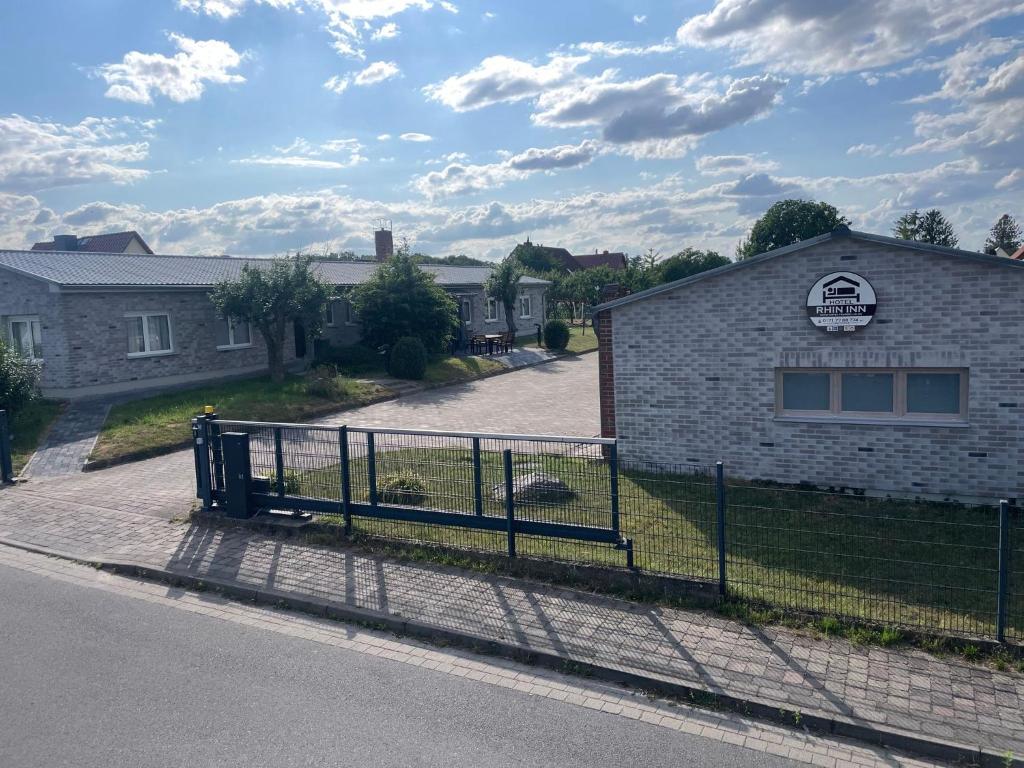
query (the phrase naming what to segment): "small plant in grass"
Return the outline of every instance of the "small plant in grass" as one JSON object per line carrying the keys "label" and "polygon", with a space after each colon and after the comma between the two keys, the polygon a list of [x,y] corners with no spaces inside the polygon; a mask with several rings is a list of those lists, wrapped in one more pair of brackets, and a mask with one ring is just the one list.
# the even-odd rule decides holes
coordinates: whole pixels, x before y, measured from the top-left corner
{"label": "small plant in grass", "polygon": [[837,635],[841,632],[842,626],[839,620],[833,617],[824,617],[818,623],[818,627],[825,636]]}
{"label": "small plant in grass", "polygon": [[964,658],[971,661],[977,660],[981,652],[979,647],[972,644],[968,644],[963,647],[961,651]]}
{"label": "small plant in grass", "polygon": [[339,376],[336,368],[332,365],[320,365],[313,369],[308,375],[306,386],[307,395],[327,399],[335,399],[347,395],[347,381]]}
{"label": "small plant in grass", "polygon": [[397,474],[384,476],[378,480],[378,496],[384,503],[418,506],[423,504],[427,498],[427,488],[424,480],[414,473],[408,472],[402,472]]}
{"label": "small plant in grass", "polygon": [[415,380],[420,380],[424,378],[427,366],[427,351],[422,341],[414,337],[404,337],[398,340],[392,350],[389,363],[389,373],[397,378]]}
{"label": "small plant in grass", "polygon": [[543,331],[544,343],[547,348],[558,351],[563,351],[568,344],[570,336],[569,328],[564,321],[556,319],[551,319],[545,325]]}
{"label": "small plant in grass", "polygon": [[[301,477],[299,473],[294,470],[285,469],[284,474],[284,490],[286,494],[293,495],[299,494],[301,483]],[[272,492],[276,491],[277,485],[277,479],[276,472],[271,472],[269,476],[269,481]]]}
{"label": "small plant in grass", "polygon": [[902,634],[898,629],[887,627],[881,630],[879,637],[879,642],[882,646],[889,647],[899,644],[903,638]]}

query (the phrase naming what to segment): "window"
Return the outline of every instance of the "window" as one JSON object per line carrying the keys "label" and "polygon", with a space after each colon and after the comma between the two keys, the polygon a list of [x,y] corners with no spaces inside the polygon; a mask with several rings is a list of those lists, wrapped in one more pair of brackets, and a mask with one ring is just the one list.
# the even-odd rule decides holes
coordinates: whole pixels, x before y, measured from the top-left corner
{"label": "window", "polygon": [[252,346],[252,335],[250,323],[232,319],[218,318],[216,328],[216,345],[219,350],[243,348]]}
{"label": "window", "polygon": [[43,358],[41,339],[41,325],[38,316],[9,317],[8,329],[11,346],[17,355],[27,360],[35,362],[41,362]]}
{"label": "window", "polygon": [[820,417],[843,420],[872,419],[911,421],[931,421],[935,420],[964,421],[967,417],[967,370],[958,369],[778,369],[776,377],[776,413],[784,417]]}
{"label": "window", "polygon": [[461,303],[462,309],[462,320],[467,324],[472,323],[472,300],[468,298],[463,298]]}
{"label": "window", "polygon": [[520,319],[527,319],[532,317],[532,300],[530,295],[521,295],[519,298]]}
{"label": "window", "polygon": [[485,316],[485,322],[493,322],[497,321],[497,300],[489,296],[486,303]]}
{"label": "window", "polygon": [[328,300],[326,304],[325,313],[325,325],[330,326],[335,326],[334,309],[334,304],[333,300]]}
{"label": "window", "polygon": [[126,315],[128,330],[128,357],[135,357],[170,354],[172,350],[172,339],[169,315],[165,313],[130,313]]}
{"label": "window", "polygon": [[352,301],[345,301],[345,323],[348,325],[356,325],[358,322],[358,315],[351,302]]}

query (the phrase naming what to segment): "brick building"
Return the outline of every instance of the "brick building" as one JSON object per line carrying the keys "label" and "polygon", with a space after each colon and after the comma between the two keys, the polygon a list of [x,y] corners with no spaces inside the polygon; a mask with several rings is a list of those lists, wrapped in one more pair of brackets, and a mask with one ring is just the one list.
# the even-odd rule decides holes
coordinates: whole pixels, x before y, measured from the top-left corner
{"label": "brick building", "polygon": [[595,309],[599,338],[602,435],[619,438],[619,455],[628,461],[676,464],[724,462],[733,476],[816,485],[978,498],[1018,497],[1024,489],[1024,344],[1024,262],[851,231],[843,227],[831,233],[636,294],[609,299]]}

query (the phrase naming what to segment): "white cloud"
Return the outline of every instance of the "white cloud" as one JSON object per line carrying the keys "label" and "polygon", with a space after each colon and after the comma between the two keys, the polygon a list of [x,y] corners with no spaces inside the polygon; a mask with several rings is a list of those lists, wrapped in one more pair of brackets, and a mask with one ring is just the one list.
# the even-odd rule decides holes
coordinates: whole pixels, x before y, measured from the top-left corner
{"label": "white cloud", "polygon": [[646,156],[680,156],[700,137],[763,115],[775,105],[785,81],[770,75],[756,76],[731,80],[717,80],[706,75],[693,75],[681,81],[675,74],[660,73],[634,80],[618,81],[616,70],[608,70],[600,76],[577,81],[562,88],[547,91],[537,100],[537,110],[531,118],[539,125],[556,127],[601,126],[603,140],[620,145],[631,145],[636,153]]}
{"label": "white cloud", "polygon": [[655,54],[670,53],[678,49],[678,45],[671,41],[637,46],[619,42],[586,42],[575,44],[571,48],[596,56],[607,58],[618,58],[628,56],[635,56],[640,57]]}
{"label": "white cloud", "polygon": [[567,56],[555,54],[547,64],[536,66],[527,62],[505,56],[494,56],[486,58],[475,68],[463,74],[450,77],[442,82],[426,86],[423,90],[429,98],[460,112],[473,110],[503,102],[512,102],[535,97],[552,87],[565,82],[573,73],[576,68],[588,60],[587,56]]}
{"label": "white cloud", "polygon": [[350,77],[348,76],[335,75],[330,78],[324,83],[323,87],[339,96],[346,91],[350,83]]}
{"label": "white cloud", "polygon": [[226,84],[246,82],[244,76],[230,72],[239,67],[245,57],[225,42],[216,40],[197,41],[174,33],[167,35],[179,52],[170,57],[157,53],[150,54],[133,51],[126,54],[121,62],[100,66],[95,72],[108,83],[106,97],[142,104],[152,104],[154,95],[163,95],[176,102],[184,102],[199,99],[203,93],[207,83]]}
{"label": "white cloud", "polygon": [[846,154],[852,156],[878,157],[884,155],[886,151],[874,143],[860,143],[849,147],[846,151]]}
{"label": "white cloud", "polygon": [[699,173],[706,176],[735,175],[747,175],[751,174],[776,171],[780,167],[778,162],[750,154],[742,154],[740,155],[705,155],[696,159],[695,166]]}
{"label": "white cloud", "polygon": [[639,25],[646,23],[647,19],[647,15],[634,15],[633,20],[634,24]]}
{"label": "white cloud", "polygon": [[399,138],[403,141],[419,143],[433,141],[433,137],[427,134],[416,132],[408,132],[400,134]]}
{"label": "white cloud", "polygon": [[[316,145],[303,138],[297,138],[290,144],[284,147],[274,146],[274,154],[255,155],[231,161],[236,164],[247,165],[304,168],[327,170],[338,170],[350,168],[365,162],[367,158],[362,155],[362,145],[358,140],[349,138],[329,140]],[[340,158],[325,158],[324,155],[345,155]]]}
{"label": "white cloud", "polygon": [[401,71],[397,64],[391,61],[378,61],[370,64],[354,76],[353,81],[355,85],[364,86],[375,84],[399,76]]}
{"label": "white cloud", "polygon": [[387,141],[391,139],[392,138],[391,134],[385,133],[381,133],[383,134],[380,134],[376,137],[378,141]]}
{"label": "white cloud", "polygon": [[459,10],[457,6],[447,0],[440,0],[439,4],[441,8],[448,12],[452,14],[458,14]]}
{"label": "white cloud", "polygon": [[723,47],[735,51],[742,65],[762,65],[771,70],[815,75],[838,74],[888,66],[917,55],[927,47],[952,41],[993,20],[1024,12],[1024,4],[1016,0],[904,0],[858,0],[854,2],[823,2],[819,0],[719,0],[711,11],[690,18],[676,32],[681,44],[703,47]]}
{"label": "white cloud", "polygon": [[510,182],[524,179],[537,172],[548,172],[587,165],[592,161],[599,151],[597,141],[586,140],[577,145],[565,145],[548,148],[530,148],[521,153],[509,156],[499,163],[485,164],[469,164],[461,162],[466,156],[461,153],[454,153],[443,158],[450,163],[442,170],[431,172],[413,181],[413,188],[431,198],[447,197],[499,188]]}
{"label": "white cloud", "polygon": [[372,40],[377,41],[394,38],[399,35],[399,30],[397,24],[389,21],[374,31],[371,36]]}
{"label": "white cloud", "polygon": [[0,118],[0,190],[33,191],[55,187],[97,182],[129,183],[146,178],[151,171],[134,166],[148,158],[149,144],[144,139],[149,136],[156,122],[134,120],[127,118],[87,118],[76,124],[64,124],[42,120],[34,120],[14,114]]}

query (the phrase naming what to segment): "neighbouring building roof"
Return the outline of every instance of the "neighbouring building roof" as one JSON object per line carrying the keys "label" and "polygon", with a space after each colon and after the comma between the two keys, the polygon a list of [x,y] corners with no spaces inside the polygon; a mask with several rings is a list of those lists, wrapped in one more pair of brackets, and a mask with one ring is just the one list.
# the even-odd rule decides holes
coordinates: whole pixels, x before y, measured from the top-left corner
{"label": "neighbouring building roof", "polygon": [[[266,259],[249,259],[234,257],[210,257],[79,252],[0,250],[0,267],[61,286],[76,287],[134,287],[205,288],[239,275],[246,264],[258,267],[271,263]],[[327,282],[337,286],[357,285],[365,282],[379,265],[372,262],[315,261],[317,270]],[[446,286],[483,285],[493,267],[475,266],[420,265],[422,269],[435,275],[438,284]],[[547,285],[548,281],[531,277],[522,277],[521,284]]]}
{"label": "neighbouring building roof", "polygon": [[617,270],[621,270],[626,268],[626,258],[624,253],[620,252],[611,252],[605,251],[601,253],[587,254],[577,254],[573,255],[573,259],[578,263],[581,268],[588,269],[604,266]]}
{"label": "neighbouring building roof", "polygon": [[720,267],[606,302],[592,308],[595,313],[646,299],[671,290],[757,264],[838,238],[846,238],[893,247],[939,254],[994,265],[1001,265],[1013,268],[1024,268],[1024,260],[1017,260],[975,252],[850,230],[844,225],[830,232]]}
{"label": "neighbouring building roof", "polygon": [[[154,253],[145,241],[135,230],[122,232],[108,233],[74,238],[75,242],[74,252],[109,253],[124,253],[135,238],[148,255]],[[43,242],[38,242],[33,245],[31,251],[50,251],[55,249],[55,240]]]}

